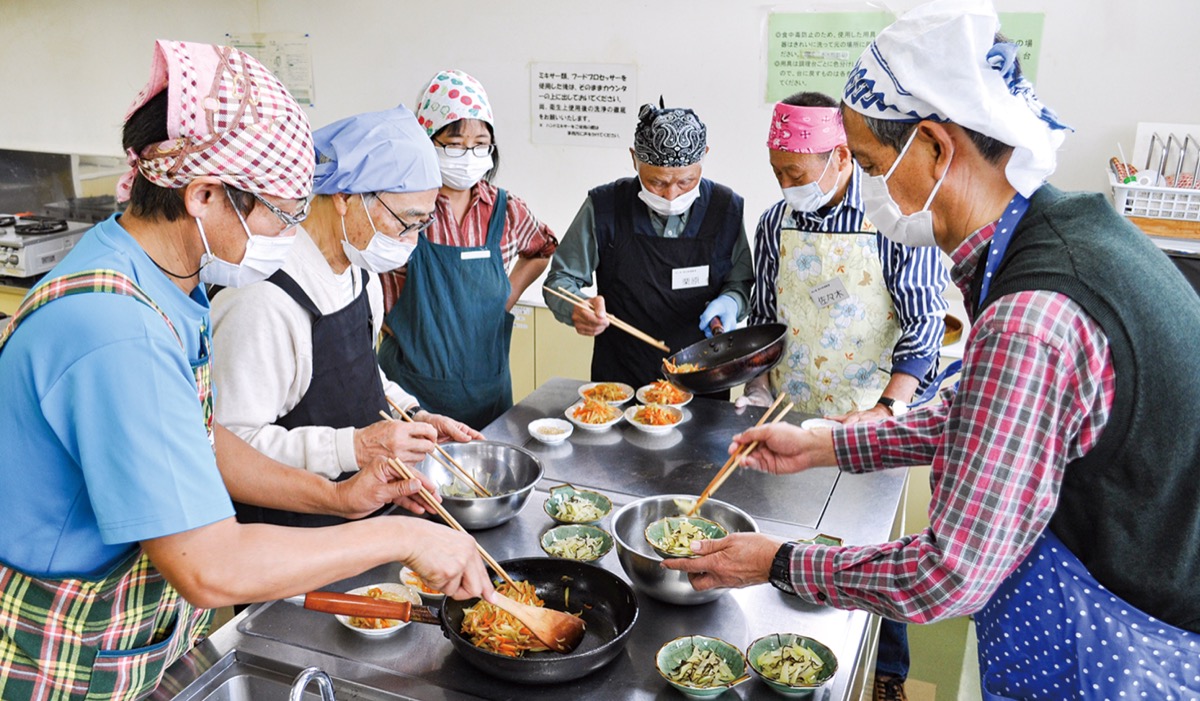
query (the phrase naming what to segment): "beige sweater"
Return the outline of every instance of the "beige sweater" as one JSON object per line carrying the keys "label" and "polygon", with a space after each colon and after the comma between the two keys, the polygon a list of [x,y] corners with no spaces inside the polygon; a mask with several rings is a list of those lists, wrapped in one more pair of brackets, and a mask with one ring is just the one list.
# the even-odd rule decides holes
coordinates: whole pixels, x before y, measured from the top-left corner
{"label": "beige sweater", "polygon": [[[243,288],[225,288],[212,302],[213,339],[213,374],[216,420],[265,454],[284,463],[332,478],[346,471],[357,471],[352,428],[308,427],[286,429],[273,423],[289,412],[302,400],[311,384],[313,361],[310,315],[275,284],[264,281]],[[341,275],[336,275],[310,236],[301,227],[283,270],[295,280],[322,313],[334,312],[348,305],[360,291],[360,270],[352,265]],[[373,338],[377,338],[383,321],[382,292],[377,276],[370,275],[367,290],[373,317]],[[416,399],[380,373],[386,396],[405,409],[416,404]]]}

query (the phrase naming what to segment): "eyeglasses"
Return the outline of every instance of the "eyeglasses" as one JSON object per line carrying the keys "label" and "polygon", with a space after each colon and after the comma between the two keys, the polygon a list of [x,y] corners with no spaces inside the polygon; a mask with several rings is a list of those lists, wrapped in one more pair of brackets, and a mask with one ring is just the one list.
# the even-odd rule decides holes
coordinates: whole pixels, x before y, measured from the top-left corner
{"label": "eyeglasses", "polygon": [[481,144],[471,147],[467,147],[452,145],[447,145],[434,142],[435,147],[443,151],[449,157],[456,158],[464,156],[468,151],[477,157],[485,157],[491,155],[495,150],[495,144]]}
{"label": "eyeglasses", "polygon": [[302,198],[299,202],[299,206],[295,213],[289,213],[284,211],[256,193],[250,193],[257,201],[263,205],[285,224],[285,231],[301,224],[308,216],[311,203],[311,197]]}
{"label": "eyeglasses", "polygon": [[400,234],[402,236],[409,233],[420,233],[432,225],[436,217],[436,212],[430,212],[428,218],[423,221],[412,224],[408,223],[392,210],[381,197],[379,193],[372,194],[396,220],[404,227]]}

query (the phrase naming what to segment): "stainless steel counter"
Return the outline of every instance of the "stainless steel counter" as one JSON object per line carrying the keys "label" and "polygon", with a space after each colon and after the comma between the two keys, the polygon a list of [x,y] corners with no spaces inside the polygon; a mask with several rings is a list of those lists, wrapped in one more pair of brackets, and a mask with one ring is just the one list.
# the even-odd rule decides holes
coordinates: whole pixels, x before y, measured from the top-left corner
{"label": "stainless steel counter", "polygon": [[[679,606],[663,603],[639,593],[640,618],[623,654],[601,670],[574,682],[549,686],[521,686],[489,677],[459,658],[437,627],[414,623],[388,638],[367,639],[344,628],[332,617],[279,602],[258,605],[239,615],[172,668],[155,698],[205,699],[216,678],[238,682],[237,670],[255,670],[259,682],[274,675],[276,685],[303,667],[317,665],[334,677],[341,698],[492,699],[682,699],[655,671],[654,654],[662,644],[678,636],[695,633],[720,637],[743,649],[756,638],[772,632],[797,632],[819,639],[834,650],[839,660],[839,672],[823,698],[850,699],[873,618],[866,614],[810,606],[767,585],[732,591],[707,605]],[[699,493],[724,461],[730,436],[755,422],[763,410],[753,408],[739,415],[730,403],[698,399],[686,407],[691,419],[665,437],[650,437],[623,423],[606,433],[590,434],[577,430],[565,446],[544,446],[532,440],[525,429],[530,420],[557,415],[577,399],[578,381],[554,378],[483,431],[488,438],[526,446],[543,460],[547,474],[520,515],[506,524],[474,535],[498,559],[544,555],[537,544],[541,534],[553,524],[541,509],[549,488],[563,481],[603,491],[618,507],[644,496],[666,493]],[[784,478],[739,470],[716,496],[753,514],[763,532],[787,538],[808,537],[820,532],[843,538],[848,544],[881,542],[888,537],[903,485],[904,470],[851,476],[827,467]],[[336,591],[380,581],[396,581],[400,566],[392,564],[325,588]],[[762,683],[752,679],[721,698],[779,698]],[[597,563],[624,578],[615,550]],[[268,698],[261,692],[244,698]]]}

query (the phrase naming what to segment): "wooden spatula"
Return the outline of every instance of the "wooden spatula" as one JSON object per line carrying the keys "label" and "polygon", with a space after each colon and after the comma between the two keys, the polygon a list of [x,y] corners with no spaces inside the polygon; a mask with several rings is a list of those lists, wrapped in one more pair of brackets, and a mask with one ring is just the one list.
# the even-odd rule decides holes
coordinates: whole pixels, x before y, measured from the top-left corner
{"label": "wooden spatula", "polygon": [[585,632],[585,623],[581,618],[556,610],[538,607],[522,603],[496,592],[493,604],[512,615],[528,628],[535,637],[552,650],[565,654],[570,652],[578,646]]}

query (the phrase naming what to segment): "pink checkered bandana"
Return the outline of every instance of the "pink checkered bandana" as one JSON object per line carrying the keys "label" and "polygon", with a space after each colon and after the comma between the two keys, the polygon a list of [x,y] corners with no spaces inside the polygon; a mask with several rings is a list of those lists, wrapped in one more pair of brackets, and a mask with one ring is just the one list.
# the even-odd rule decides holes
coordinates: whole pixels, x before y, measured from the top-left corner
{"label": "pink checkered bandana", "polygon": [[848,143],[839,110],[835,107],[814,107],[796,106],[777,103],[774,109],[767,145],[770,149],[785,152],[807,154],[831,152],[837,145]]}
{"label": "pink checkered bandana", "polygon": [[216,45],[159,40],[156,44],[151,77],[126,114],[126,119],[164,88],[168,90],[167,128],[170,140],[146,147],[140,154],[128,152],[131,169],[117,184],[118,200],[127,201],[136,172],[160,187],[179,189],[199,176],[212,176],[240,190],[288,199],[304,198],[311,193],[314,164],[314,150],[308,118],[280,81],[254,58],[238,50]]}

